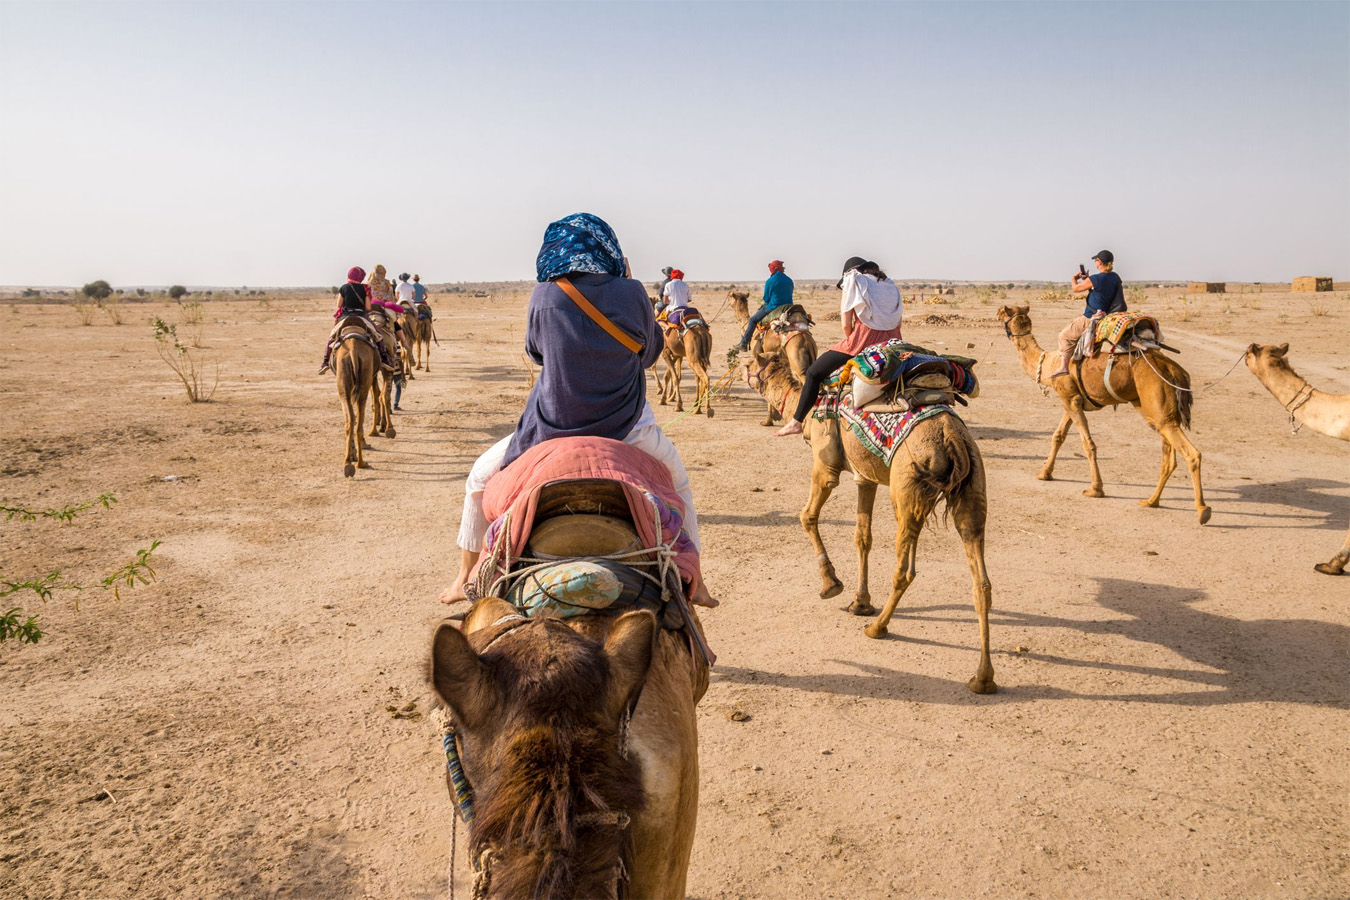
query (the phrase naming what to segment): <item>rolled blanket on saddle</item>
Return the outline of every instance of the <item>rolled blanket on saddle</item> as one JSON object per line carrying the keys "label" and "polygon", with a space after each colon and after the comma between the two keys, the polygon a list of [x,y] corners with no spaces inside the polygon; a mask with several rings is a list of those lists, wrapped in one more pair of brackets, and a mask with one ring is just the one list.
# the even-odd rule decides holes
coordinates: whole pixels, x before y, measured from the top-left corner
{"label": "rolled blanket on saddle", "polygon": [[[525,557],[546,487],[573,482],[609,482],[610,493],[616,484],[641,550],[656,551],[639,555],[651,560],[667,552],[689,594],[702,582],[698,554],[687,534],[682,529],[684,510],[666,466],[640,450],[619,441],[597,437],[566,437],[546,441],[528,450],[490,480],[484,493],[484,513],[491,521],[484,545],[485,551],[471,579],[480,597],[488,594],[496,581],[508,574],[519,559]],[[589,573],[598,584],[605,576]]]}
{"label": "rolled blanket on saddle", "polygon": [[845,364],[839,376],[840,385],[849,387],[855,407],[861,410],[879,405],[886,408],[877,411],[895,412],[935,403],[965,402],[964,397],[978,397],[979,385],[973,370],[976,360],[963,356],[937,353],[896,338],[885,343],[869,347]]}
{"label": "rolled blanket on saddle", "polygon": [[1098,344],[1106,343],[1113,348],[1124,343],[1128,343],[1127,339],[1138,338],[1156,343],[1162,343],[1162,333],[1156,318],[1145,313],[1123,312],[1105,315],[1095,324],[1093,341]]}

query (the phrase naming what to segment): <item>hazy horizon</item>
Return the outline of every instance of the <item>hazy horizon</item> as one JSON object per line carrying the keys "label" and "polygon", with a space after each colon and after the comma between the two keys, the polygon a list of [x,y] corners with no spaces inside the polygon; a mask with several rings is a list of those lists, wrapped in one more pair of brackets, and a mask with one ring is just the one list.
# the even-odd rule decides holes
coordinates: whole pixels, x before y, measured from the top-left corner
{"label": "hazy horizon", "polygon": [[1061,281],[1099,249],[1111,248],[1127,281],[1286,282],[1300,274],[1350,279],[1350,3],[449,3],[21,3],[0,1],[0,114],[15,127],[0,149],[0,283],[59,289],[102,278],[120,287],[179,283],[209,289],[333,285],[351,265],[417,271],[430,283],[528,280],[546,223],[582,209],[608,219],[644,283],[676,264],[695,282],[760,282],[774,257],[803,281],[833,278],[848,255],[873,257],[896,279],[926,281]]}

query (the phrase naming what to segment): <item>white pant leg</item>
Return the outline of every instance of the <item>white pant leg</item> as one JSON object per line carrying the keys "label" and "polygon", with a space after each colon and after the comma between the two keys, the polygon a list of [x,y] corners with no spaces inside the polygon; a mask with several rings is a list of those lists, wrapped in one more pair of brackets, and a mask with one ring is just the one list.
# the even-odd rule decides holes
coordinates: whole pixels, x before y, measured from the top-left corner
{"label": "white pant leg", "polygon": [[683,526],[697,550],[701,551],[697,520],[690,481],[686,470],[675,447],[655,421],[650,405],[648,404],[643,414],[629,434],[624,438],[624,442],[647,453],[667,467],[671,474],[675,489],[685,506]]}
{"label": "white pant leg", "polygon": [[501,439],[478,458],[466,479],[465,489],[466,493],[457,543],[460,548],[473,552],[481,552],[484,538],[490,524],[483,511],[483,493],[490,478],[502,468],[513,433]]}

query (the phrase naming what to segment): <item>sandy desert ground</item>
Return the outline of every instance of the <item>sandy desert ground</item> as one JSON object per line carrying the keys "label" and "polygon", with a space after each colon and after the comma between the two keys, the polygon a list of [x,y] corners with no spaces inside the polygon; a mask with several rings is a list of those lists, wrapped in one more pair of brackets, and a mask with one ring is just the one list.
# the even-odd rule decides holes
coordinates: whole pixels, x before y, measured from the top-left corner
{"label": "sandy desert ground", "polygon": [[[1350,516],[1350,446],[1288,425],[1287,415],[1243,366],[1197,399],[1192,438],[1201,451],[1213,522],[1198,527],[1183,466],[1157,510],[1137,507],[1156,479],[1160,441],[1131,409],[1091,415],[1108,497],[1082,498],[1088,467],[1071,435],[1052,483],[1034,479],[1060,411],[1023,373],[993,314],[1000,302],[1029,301],[1044,346],[1075,304],[960,290],[952,303],[910,305],[905,334],[913,341],[981,357],[983,393],[965,414],[988,465],[996,696],[969,694],[978,641],[965,561],[955,534],[935,522],[922,535],[918,577],[884,641],[870,641],[843,608],[855,583],[852,486],[845,482],[825,510],[825,534],[847,593],[821,601],[814,558],[795,518],[807,495],[808,449],[758,426],[764,406],[740,383],[711,420],[657,409],[691,472],[705,541],[704,571],[724,606],[702,616],[720,660],[700,709],[702,792],[689,889],[691,898],[912,897],[1335,898],[1349,896],[1350,580],[1313,573],[1341,545]],[[426,898],[446,896],[452,814],[432,724],[390,712],[431,707],[424,658],[453,561],[463,478],[479,451],[512,428],[528,388],[521,353],[526,286],[484,298],[434,295],[441,345],[406,393],[396,439],[372,438],[371,470],[341,478],[341,417],[332,378],[314,375],[333,302],[328,295],[206,302],[202,356],[222,374],[215,402],[191,405],[156,354],[146,318],[176,315],[174,304],[128,304],[126,324],[80,326],[70,306],[2,304],[0,495],[7,504],[54,508],[112,491],[120,502],[72,522],[4,523],[0,570],[8,580],[62,568],[88,584],[157,538],[158,582],[121,594],[59,595],[40,609],[49,635],[38,645],[0,647],[0,896],[32,898]],[[1182,301],[1164,289],[1140,307],[1157,313],[1197,387],[1221,378],[1249,341],[1290,342],[1293,366],[1323,390],[1350,392],[1350,294],[1234,293]],[[876,594],[892,572],[894,523],[883,497],[871,573]],[[835,340],[832,294],[810,293],[822,344]],[[717,374],[737,329],[726,310],[714,322]],[[706,313],[720,309],[721,291],[695,291]],[[469,891],[461,830],[458,890]]]}

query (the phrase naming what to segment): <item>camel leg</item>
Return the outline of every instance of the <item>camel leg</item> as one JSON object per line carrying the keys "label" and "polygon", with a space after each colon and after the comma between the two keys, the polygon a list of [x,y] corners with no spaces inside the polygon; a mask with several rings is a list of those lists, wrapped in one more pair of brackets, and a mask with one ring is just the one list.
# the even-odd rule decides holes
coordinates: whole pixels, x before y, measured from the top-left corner
{"label": "camel leg", "polygon": [[1320,573],[1330,575],[1342,575],[1346,566],[1350,561],[1350,533],[1348,533],[1345,542],[1340,550],[1329,562],[1315,564],[1314,569]]}
{"label": "camel leg", "polygon": [[767,407],[766,419],[760,423],[763,426],[771,426],[777,423],[781,418],[772,404],[766,401]]}
{"label": "camel leg", "polygon": [[838,472],[830,472],[818,463],[812,467],[811,488],[807,504],[800,515],[799,520],[815,548],[822,580],[821,599],[827,599],[836,596],[842,592],[843,586],[836,574],[820,535],[819,528],[819,518],[821,510],[838,482]]}
{"label": "camel leg", "polygon": [[973,599],[979,623],[981,650],[977,672],[968,683],[968,688],[976,694],[989,694],[997,692],[990,652],[990,639],[989,616],[992,605],[992,591],[984,556],[987,503],[981,474],[979,489],[965,491],[949,500],[951,518],[962,541],[971,574]]}
{"label": "camel leg", "polygon": [[706,414],[709,418],[713,417],[709,387],[709,380],[706,365],[700,365],[695,361],[691,361],[691,367],[694,371],[696,386],[696,404],[700,413]]}
{"label": "camel leg", "polygon": [[[896,511],[898,526],[896,541],[896,554],[897,558],[891,593],[879,617],[863,630],[868,637],[877,639],[885,637],[888,632],[887,626],[902,596],[915,577],[917,545],[926,512],[922,515],[914,504],[907,502],[896,502]],[[904,500],[904,493],[914,496],[913,492],[897,492],[892,488],[892,497]],[[892,478],[899,477],[893,471]]]}
{"label": "camel leg", "polygon": [[1202,526],[1210,520],[1212,509],[1205,504],[1201,479],[1201,467],[1202,455],[1189,440],[1179,426],[1170,423],[1161,429],[1166,440],[1179,451],[1186,460],[1192,479],[1198,521]]}
{"label": "camel leg", "polygon": [[1166,484],[1175,470],[1175,461],[1176,451],[1165,435],[1162,439],[1162,457],[1160,478],[1154,493],[1150,498],[1139,501],[1139,505],[1148,508],[1154,508],[1158,506]]}
{"label": "camel leg", "polygon": [[430,329],[430,325],[427,326],[428,336],[423,340],[424,348],[423,358],[424,366],[424,371],[429,373],[430,369],[430,355],[432,343],[429,335]]}
{"label": "camel leg", "polygon": [[362,435],[369,392],[357,389],[357,413],[355,433],[356,441],[356,467],[362,469],[370,468],[368,463],[364,461],[363,452],[365,445]]}
{"label": "camel leg", "polygon": [[1104,497],[1103,485],[1097,459],[1096,445],[1090,434],[1085,413],[1083,409],[1081,400],[1075,399],[1070,409],[1070,414],[1080,434],[1084,452],[1089,462],[1091,483],[1090,488],[1082,492],[1084,496],[1097,498]]}
{"label": "camel leg", "polygon": [[353,477],[355,473],[355,463],[359,458],[360,435],[356,417],[354,390],[350,385],[345,385],[342,391],[342,397],[344,416],[344,440],[345,448],[343,473],[345,477]]}
{"label": "camel leg", "polygon": [[683,412],[683,407],[681,387],[682,373],[682,358],[676,357],[673,363],[672,387],[675,403],[675,408],[676,412]]}
{"label": "camel leg", "polygon": [[1050,453],[1041,471],[1037,475],[1037,479],[1045,481],[1053,480],[1053,471],[1057,455],[1066,437],[1072,418],[1067,407],[1059,424],[1052,436],[1052,444]]}
{"label": "camel leg", "polygon": [[852,603],[848,608],[848,612],[861,616],[875,615],[877,611],[871,603],[868,582],[869,569],[868,565],[869,555],[873,543],[872,524],[874,506],[878,485],[874,482],[857,482],[858,505],[854,539],[858,557],[858,588]]}

